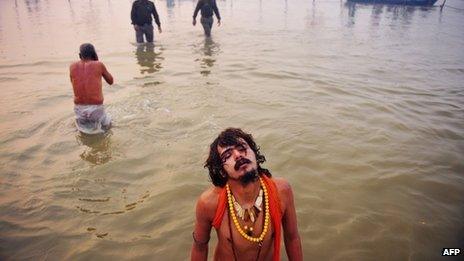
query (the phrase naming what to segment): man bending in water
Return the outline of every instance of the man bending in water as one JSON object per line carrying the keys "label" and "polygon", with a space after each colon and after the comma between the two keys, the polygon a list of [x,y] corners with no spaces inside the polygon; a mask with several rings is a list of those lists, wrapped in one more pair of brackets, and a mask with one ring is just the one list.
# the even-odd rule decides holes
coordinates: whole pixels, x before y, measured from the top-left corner
{"label": "man bending in water", "polygon": [[302,248],[297,226],[297,222],[292,189],[288,182],[280,178],[273,178],[270,172],[259,165],[265,161],[265,157],[261,154],[251,135],[246,133],[239,129],[229,128],[220,133],[210,146],[209,156],[205,164],[208,169],[213,186],[202,193],[197,202],[196,209],[196,220],[193,235],[193,244],[191,252],[191,260],[207,260],[208,252],[208,245],[212,226],[216,229],[218,240],[214,255],[214,260],[271,260],[275,261],[280,259],[280,248],[282,227],[286,251],[289,260],[302,260]]}
{"label": "man bending in water", "polygon": [[74,109],[76,116],[76,125],[79,131],[88,134],[95,134],[102,133],[109,129],[111,125],[111,118],[105,112],[103,104],[102,82],[101,80],[102,76],[109,85],[113,84],[113,77],[107,70],[104,64],[99,61],[94,46],[88,42],[80,46],[79,60],[70,65],[70,78],[72,83],[74,94]]}

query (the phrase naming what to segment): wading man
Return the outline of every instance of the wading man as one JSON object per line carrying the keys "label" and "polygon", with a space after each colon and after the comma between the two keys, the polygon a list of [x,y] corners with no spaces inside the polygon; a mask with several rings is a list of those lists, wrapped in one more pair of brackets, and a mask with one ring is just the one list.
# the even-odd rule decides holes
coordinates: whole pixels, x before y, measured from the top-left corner
{"label": "wading man", "polygon": [[287,255],[290,260],[302,260],[302,252],[301,243],[297,227],[297,221],[292,190],[288,182],[280,178],[272,178],[270,172],[259,165],[265,162],[265,157],[261,154],[251,135],[246,133],[239,129],[230,128],[223,131],[210,146],[209,156],[204,166],[208,169],[213,186],[207,190],[199,197],[196,207],[196,217],[191,254],[191,260],[207,260],[211,227],[215,228],[218,240],[214,255],[214,260],[233,260],[237,261],[248,260],[271,260],[275,261],[280,259],[280,247],[282,231]]}
{"label": "wading man", "polygon": [[142,43],[145,42],[143,38],[144,34],[147,42],[153,42],[154,34],[154,29],[152,23],[152,14],[157,25],[159,33],[162,33],[161,25],[160,24],[159,17],[153,2],[146,0],[135,0],[132,6],[131,13],[131,20],[135,30],[137,43]]}
{"label": "wading man", "polygon": [[70,65],[70,79],[72,83],[74,94],[74,109],[76,116],[76,125],[79,131],[88,134],[95,134],[102,133],[109,129],[111,125],[111,118],[105,112],[103,104],[102,76],[109,85],[113,84],[113,77],[107,70],[104,64],[98,60],[97,54],[93,45],[89,43],[85,43],[80,46],[79,54],[80,60]]}
{"label": "wading man", "polygon": [[204,32],[207,37],[211,37],[211,31],[214,20],[213,19],[213,11],[216,16],[218,20],[218,25],[219,27],[221,23],[221,19],[217,5],[215,0],[198,0],[198,2],[194,11],[192,24],[195,26],[196,24],[196,18],[199,11],[201,10],[201,17],[200,21],[204,29]]}

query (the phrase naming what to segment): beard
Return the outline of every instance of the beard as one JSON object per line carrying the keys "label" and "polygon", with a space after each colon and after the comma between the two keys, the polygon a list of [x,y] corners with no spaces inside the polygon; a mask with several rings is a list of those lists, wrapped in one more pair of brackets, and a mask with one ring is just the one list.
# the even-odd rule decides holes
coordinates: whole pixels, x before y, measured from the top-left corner
{"label": "beard", "polygon": [[243,186],[245,186],[251,183],[256,181],[258,178],[258,174],[257,170],[253,169],[253,170],[248,171],[242,176],[238,179]]}

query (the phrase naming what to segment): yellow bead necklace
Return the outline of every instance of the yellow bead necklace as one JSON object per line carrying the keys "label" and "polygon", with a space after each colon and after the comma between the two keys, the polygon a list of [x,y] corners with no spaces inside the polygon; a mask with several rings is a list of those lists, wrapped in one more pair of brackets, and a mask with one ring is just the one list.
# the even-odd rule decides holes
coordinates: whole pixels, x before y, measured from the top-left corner
{"label": "yellow bead necklace", "polygon": [[236,228],[241,236],[249,241],[259,243],[263,241],[266,234],[269,228],[270,215],[269,210],[269,201],[268,192],[263,180],[259,176],[259,180],[264,193],[264,216],[265,214],[263,230],[259,237],[253,237],[248,235],[242,228],[239,223],[236,215],[235,214],[233,203],[232,194],[230,190],[229,184],[226,184],[226,188],[230,215]]}

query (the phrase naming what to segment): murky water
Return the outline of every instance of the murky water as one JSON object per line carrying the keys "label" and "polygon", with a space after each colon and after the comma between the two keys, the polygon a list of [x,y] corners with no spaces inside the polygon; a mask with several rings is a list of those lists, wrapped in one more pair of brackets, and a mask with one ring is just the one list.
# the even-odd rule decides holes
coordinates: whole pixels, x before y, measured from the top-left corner
{"label": "murky water", "polygon": [[[222,129],[231,126],[241,127],[253,134],[268,160],[265,165],[276,175],[288,178],[294,189],[300,233],[306,260],[438,260],[443,247],[464,247],[464,15],[464,1],[448,0],[445,9],[370,5],[352,5],[337,1],[233,0],[217,1],[224,20],[221,27],[214,27],[212,40],[205,40],[199,25],[192,27],[191,19],[195,1],[156,1],[164,32],[156,35],[156,47],[136,46],[129,18],[131,0],[1,0],[0,5],[0,103],[0,259],[61,260],[145,259],[150,260],[184,260],[189,258],[196,197],[210,184],[203,166],[209,144]],[[94,43],[101,59],[115,78],[116,85],[104,88],[105,102],[115,126],[107,136],[87,137],[77,133],[73,124],[73,101],[67,66],[77,58],[77,47],[84,42]]]}

